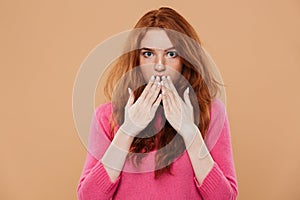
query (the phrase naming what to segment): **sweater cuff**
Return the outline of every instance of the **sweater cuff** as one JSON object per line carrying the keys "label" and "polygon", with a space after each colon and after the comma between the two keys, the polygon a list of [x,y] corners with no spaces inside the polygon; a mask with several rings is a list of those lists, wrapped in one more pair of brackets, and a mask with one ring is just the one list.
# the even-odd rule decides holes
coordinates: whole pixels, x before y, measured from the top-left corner
{"label": "sweater cuff", "polygon": [[194,175],[194,180],[200,192],[203,196],[203,197],[208,196],[215,191],[215,190],[219,185],[222,178],[223,174],[216,162],[215,162],[212,169],[211,170],[208,174],[203,181],[201,185],[198,182],[197,178]]}
{"label": "sweater cuff", "polygon": [[113,190],[115,190],[119,183],[120,179],[121,176],[118,177],[115,182],[112,182],[103,165],[99,160],[92,170],[92,174],[91,176],[95,177],[96,184],[98,185],[103,192],[107,194]]}

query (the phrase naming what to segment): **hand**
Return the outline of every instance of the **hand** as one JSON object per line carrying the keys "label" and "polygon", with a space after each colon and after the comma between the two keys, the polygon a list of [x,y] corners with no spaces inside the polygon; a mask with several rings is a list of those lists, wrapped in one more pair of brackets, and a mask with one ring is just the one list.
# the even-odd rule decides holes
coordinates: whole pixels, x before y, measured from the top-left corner
{"label": "hand", "polygon": [[130,95],[127,103],[125,107],[125,111],[124,116],[125,114],[124,123],[120,127],[121,130],[127,134],[132,136],[136,136],[140,132],[147,127],[147,125],[151,122],[155,115],[157,109],[162,99],[161,95],[157,96],[160,90],[160,85],[158,76],[155,80],[153,75],[150,80],[140,96],[133,105],[134,99],[134,95],[131,89],[129,87],[128,90]]}
{"label": "hand", "polygon": [[190,100],[189,95],[189,88],[187,88],[184,92],[184,102],[181,98],[178,93],[169,76],[166,79],[163,75],[162,82],[162,92],[163,96],[162,99],[166,118],[168,121],[177,132],[185,138],[190,138],[190,135],[193,134],[193,130],[194,132],[196,126],[194,123],[194,118],[193,107]]}

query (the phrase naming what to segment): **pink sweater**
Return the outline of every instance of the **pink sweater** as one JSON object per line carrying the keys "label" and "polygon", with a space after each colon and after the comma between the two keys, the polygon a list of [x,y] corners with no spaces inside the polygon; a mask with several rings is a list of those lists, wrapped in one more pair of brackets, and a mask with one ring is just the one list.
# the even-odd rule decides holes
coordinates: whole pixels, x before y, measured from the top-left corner
{"label": "pink sweater", "polygon": [[[215,162],[213,167],[200,186],[195,176],[189,156],[186,150],[180,157],[173,162],[173,166],[171,170],[173,175],[167,174],[158,179],[154,179],[154,172],[132,173],[124,170],[115,182],[111,181],[107,173],[100,160],[111,142],[109,138],[109,132],[110,126],[108,121],[109,117],[112,112],[112,105],[110,102],[102,104],[96,109],[90,130],[88,150],[86,159],[77,190],[79,200],[104,200],[108,199],[125,200],[143,200],[152,199],[157,200],[161,199],[166,200],[190,200],[197,199],[232,200],[237,198],[238,193],[236,176],[232,153],[229,124],[224,105],[220,100],[216,99],[212,105],[211,114],[211,121],[207,136],[208,140],[205,141],[212,157]],[[155,152],[153,150],[147,157],[154,156]],[[126,161],[123,169],[131,165]],[[215,127],[220,127],[219,131],[212,131]],[[119,126],[114,130],[116,132]]]}

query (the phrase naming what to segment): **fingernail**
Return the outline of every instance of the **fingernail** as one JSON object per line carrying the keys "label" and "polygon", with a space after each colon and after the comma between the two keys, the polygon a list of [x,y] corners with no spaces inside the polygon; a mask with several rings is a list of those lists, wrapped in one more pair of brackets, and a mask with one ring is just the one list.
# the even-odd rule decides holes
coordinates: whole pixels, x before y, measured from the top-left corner
{"label": "fingernail", "polygon": [[189,87],[187,87],[187,88],[186,91],[187,89],[187,94],[189,94]]}
{"label": "fingernail", "polygon": [[162,75],[162,79],[165,79],[167,77],[163,76]]}
{"label": "fingernail", "polygon": [[159,76],[156,76],[156,81],[159,81],[160,80]]}
{"label": "fingernail", "polygon": [[170,76],[167,76],[167,79],[170,80],[171,80]]}
{"label": "fingernail", "polygon": [[154,75],[152,75],[150,80],[153,81],[154,81],[155,78]]}
{"label": "fingernail", "polygon": [[131,91],[129,87],[128,89],[128,93],[131,94]]}

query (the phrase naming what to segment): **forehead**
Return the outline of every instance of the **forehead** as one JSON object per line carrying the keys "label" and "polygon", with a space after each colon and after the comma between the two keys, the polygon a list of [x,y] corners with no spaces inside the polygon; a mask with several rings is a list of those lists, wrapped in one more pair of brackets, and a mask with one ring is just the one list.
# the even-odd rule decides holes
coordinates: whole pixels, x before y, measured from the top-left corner
{"label": "forehead", "polygon": [[144,37],[141,41],[140,48],[147,47],[145,48],[167,49],[173,46],[165,31],[163,30],[151,30],[147,31]]}

